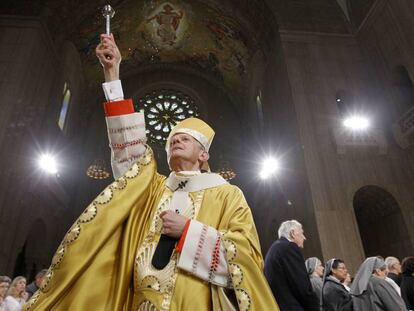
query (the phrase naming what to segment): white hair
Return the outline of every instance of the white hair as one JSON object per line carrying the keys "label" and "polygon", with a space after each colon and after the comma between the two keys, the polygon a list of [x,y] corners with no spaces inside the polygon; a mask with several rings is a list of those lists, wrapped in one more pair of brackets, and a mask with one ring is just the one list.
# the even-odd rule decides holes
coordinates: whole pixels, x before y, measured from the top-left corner
{"label": "white hair", "polygon": [[399,263],[399,260],[395,257],[390,256],[385,259],[385,263],[388,269],[392,269],[394,265]]}
{"label": "white hair", "polygon": [[289,239],[291,236],[291,232],[296,229],[302,229],[302,225],[296,220],[290,220],[282,222],[278,230],[278,234],[279,238],[283,238],[282,237]]}

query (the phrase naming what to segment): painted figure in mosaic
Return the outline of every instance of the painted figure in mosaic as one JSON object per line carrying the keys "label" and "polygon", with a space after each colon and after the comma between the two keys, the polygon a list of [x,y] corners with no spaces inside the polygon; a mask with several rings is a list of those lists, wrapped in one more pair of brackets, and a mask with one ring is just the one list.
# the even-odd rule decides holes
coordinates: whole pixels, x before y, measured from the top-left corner
{"label": "painted figure in mosaic", "polygon": [[90,204],[68,232],[56,253],[43,286],[27,304],[26,310],[234,310],[279,310],[263,274],[263,261],[258,238],[251,212],[240,189],[227,183],[220,175],[208,172],[209,149],[214,135],[213,129],[201,119],[189,118],[176,125],[169,135],[166,145],[167,158],[172,172],[168,177],[158,174],[152,150],[146,145],[144,114],[134,111],[132,100],[124,100],[119,74],[121,56],[112,36],[102,35],[102,42],[97,48],[96,53],[104,68],[105,80],[103,87],[107,100],[105,111],[112,156],[112,164],[115,181],[110,185]]}
{"label": "painted figure in mosaic", "polygon": [[150,21],[155,20],[157,24],[157,34],[161,39],[163,44],[173,45],[177,39],[176,32],[179,26],[180,22],[183,17],[183,12],[176,12],[172,6],[168,4],[165,4],[162,11],[148,19],[147,18],[147,23],[152,22]]}

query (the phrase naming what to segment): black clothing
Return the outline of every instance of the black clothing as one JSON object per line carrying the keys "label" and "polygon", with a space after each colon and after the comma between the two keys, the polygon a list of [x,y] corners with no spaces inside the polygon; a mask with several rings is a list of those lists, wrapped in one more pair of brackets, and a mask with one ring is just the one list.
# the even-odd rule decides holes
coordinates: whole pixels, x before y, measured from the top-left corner
{"label": "black clothing", "polygon": [[410,276],[404,275],[402,277],[401,287],[400,285],[401,293],[401,295],[407,306],[408,311],[409,310],[413,310],[414,306],[414,276]]}
{"label": "black clothing", "polygon": [[398,286],[402,287],[401,286],[402,277],[401,274],[397,274],[389,272],[387,275],[390,279],[391,278]]}
{"label": "black clothing", "polygon": [[326,280],[322,290],[323,300],[323,304],[322,311],[353,311],[353,304],[351,295],[339,281],[335,280],[331,277],[328,277]]}
{"label": "black clothing", "polygon": [[281,311],[319,311],[319,302],[313,291],[305,266],[305,261],[299,247],[294,243],[289,241],[285,238],[281,238],[273,243],[268,252],[265,259],[265,267],[264,272]]}

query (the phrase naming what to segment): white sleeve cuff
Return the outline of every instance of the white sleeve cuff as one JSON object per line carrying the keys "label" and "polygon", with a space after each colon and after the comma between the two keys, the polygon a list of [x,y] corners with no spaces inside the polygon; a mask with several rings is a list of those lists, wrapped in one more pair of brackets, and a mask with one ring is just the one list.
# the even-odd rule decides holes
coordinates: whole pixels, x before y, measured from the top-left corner
{"label": "white sleeve cuff", "polygon": [[178,263],[179,268],[191,273],[204,280],[223,287],[231,287],[231,283],[226,259],[225,254],[225,250],[221,240],[221,234],[215,229],[194,220],[191,220]]}
{"label": "white sleeve cuff", "polygon": [[111,161],[113,174],[116,179],[123,175],[138,158],[144,153],[146,149],[145,145],[146,141],[145,122],[143,113],[133,113],[124,115],[108,117],[106,118],[109,140],[111,151]]}
{"label": "white sleeve cuff", "polygon": [[123,100],[124,96],[121,81],[119,80],[113,80],[115,81],[106,82],[102,84],[103,90],[107,101],[112,101]]}

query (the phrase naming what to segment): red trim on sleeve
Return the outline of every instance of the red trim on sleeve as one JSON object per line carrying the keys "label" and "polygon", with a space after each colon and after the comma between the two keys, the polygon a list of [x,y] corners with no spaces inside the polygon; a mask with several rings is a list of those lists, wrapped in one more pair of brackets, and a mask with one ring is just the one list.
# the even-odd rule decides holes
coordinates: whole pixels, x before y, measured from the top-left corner
{"label": "red trim on sleeve", "polygon": [[104,109],[106,117],[123,115],[128,114],[134,113],[134,107],[132,99],[125,99],[127,100],[122,100],[104,103]]}
{"label": "red trim on sleeve", "polygon": [[191,219],[188,219],[183,230],[183,232],[178,243],[177,242],[176,251],[179,253],[181,253],[182,249],[183,248],[186,237],[191,221]]}

